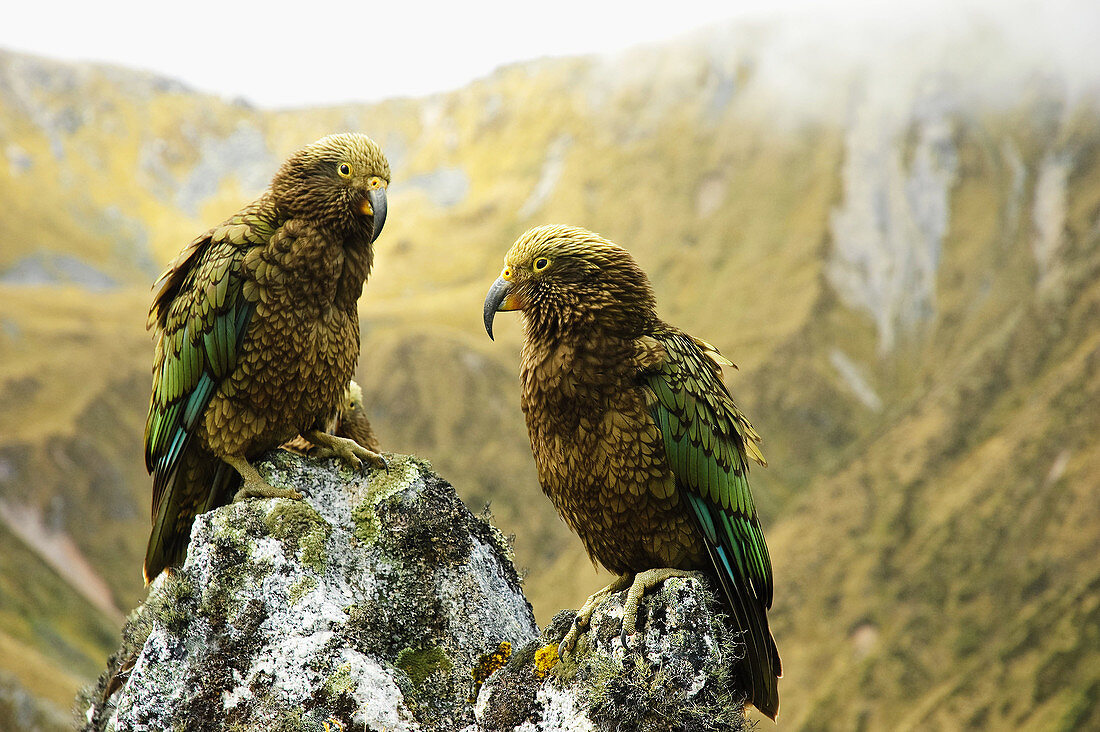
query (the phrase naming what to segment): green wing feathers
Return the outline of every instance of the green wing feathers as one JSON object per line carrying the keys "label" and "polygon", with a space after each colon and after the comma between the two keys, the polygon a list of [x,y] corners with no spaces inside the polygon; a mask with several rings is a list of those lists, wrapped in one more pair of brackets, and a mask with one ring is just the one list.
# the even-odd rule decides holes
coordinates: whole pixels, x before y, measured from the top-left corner
{"label": "green wing feathers", "polygon": [[196,445],[187,444],[163,482],[162,500],[154,504],[153,524],[144,565],[145,581],[150,582],[158,576],[163,569],[180,565],[185,557],[190,537],[191,525],[195,517],[227,501],[241,481],[236,471],[227,464],[211,456]]}
{"label": "green wing feathers", "polygon": [[780,659],[765,616],[772,603],[773,585],[770,559],[748,483],[748,459],[766,464],[757,446],[759,436],[732,400],[721,379],[720,365],[732,365],[711,346],[675,330],[655,336],[667,355],[646,377],[646,383],[657,397],[650,409],[664,439],[668,463],[703,537],[727,602],[743,634],[747,649],[742,678],[753,705],[772,718],[778,713],[777,679],[781,674]]}
{"label": "green wing feathers", "polygon": [[242,262],[248,247],[265,242],[275,229],[255,211],[246,211],[194,241],[157,281],[160,286],[150,312],[150,325],[159,331],[154,360],[152,395],[145,433],[145,465],[153,475],[152,531],[145,564],[146,578],[151,580],[180,553],[166,550],[181,538],[185,549],[191,521],[212,498],[214,472],[199,470],[194,460],[216,460],[191,444],[192,435],[219,384],[231,373],[236,364],[238,352],[255,307],[244,295]]}

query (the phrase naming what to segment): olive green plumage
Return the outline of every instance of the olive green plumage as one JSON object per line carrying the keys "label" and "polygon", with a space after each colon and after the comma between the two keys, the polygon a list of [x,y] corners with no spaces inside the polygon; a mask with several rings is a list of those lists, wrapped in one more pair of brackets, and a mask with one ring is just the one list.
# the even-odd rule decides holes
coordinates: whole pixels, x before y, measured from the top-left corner
{"label": "olive green plumage", "polygon": [[734,403],[721,378],[721,366],[730,364],[714,347],[659,320],[649,280],[625,250],[584,229],[548,225],[526,232],[509,250],[504,271],[486,297],[485,320],[489,335],[496,311],[522,310],[524,337],[521,361],[521,399],[541,485],[566,521],[579,535],[591,557],[613,572],[627,577],[655,568],[706,570],[717,577],[732,620],[742,632],[748,650],[739,675],[750,702],[772,719],[778,712],[777,678],[781,675],[780,659],[766,619],[773,595],[771,563],[747,480],[749,459],[765,464],[757,446],[760,437]]}
{"label": "olive green plumage", "polygon": [[[152,394],[145,434],[146,466],[153,475],[152,529],[144,567],[147,581],[183,560],[194,516],[230,501],[243,476],[251,495],[266,495],[267,487],[247,462],[300,433],[309,436],[331,422],[342,402],[359,355],[358,299],[373,262],[373,242],[384,224],[390,169],[379,147],[365,135],[347,134],[326,137],[297,151],[282,166],[263,196],[192,242],[160,277],[148,320],[156,335]],[[350,449],[329,439],[330,452],[348,457]]]}

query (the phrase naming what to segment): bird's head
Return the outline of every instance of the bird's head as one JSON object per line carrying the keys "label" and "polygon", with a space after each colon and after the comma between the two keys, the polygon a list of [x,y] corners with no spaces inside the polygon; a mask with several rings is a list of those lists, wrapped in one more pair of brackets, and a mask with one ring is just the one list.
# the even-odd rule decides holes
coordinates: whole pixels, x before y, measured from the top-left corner
{"label": "bird's head", "polygon": [[390,167],[379,146],[370,138],[361,134],[333,134],[325,137],[298,150],[287,159],[272,182],[272,190],[277,204],[293,216],[319,222],[341,231],[363,231],[370,243],[377,239],[385,221],[387,209],[386,190],[390,181]]}
{"label": "bird's head", "polygon": [[655,299],[647,277],[626,250],[594,233],[581,228],[552,225],[531,229],[516,241],[506,255],[504,269],[487,294],[484,305],[484,323],[490,338],[496,312],[522,310],[530,334],[550,336],[576,330],[578,326],[589,326],[625,334],[640,332],[655,319]]}

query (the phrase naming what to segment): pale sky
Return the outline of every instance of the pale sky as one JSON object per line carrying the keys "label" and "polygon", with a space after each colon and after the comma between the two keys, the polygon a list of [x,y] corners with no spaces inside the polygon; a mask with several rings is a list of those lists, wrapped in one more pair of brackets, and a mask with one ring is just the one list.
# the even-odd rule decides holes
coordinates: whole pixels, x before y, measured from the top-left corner
{"label": "pale sky", "polygon": [[[54,58],[105,62],[157,72],[202,91],[243,98],[264,107],[306,106],[420,95],[457,88],[506,64],[540,57],[615,52],[635,45],[662,41],[714,23],[736,18],[795,15],[812,25],[818,16],[852,32],[847,17],[896,30],[916,21],[931,27],[947,26],[963,15],[1013,16],[1023,44],[1033,45],[1034,28],[1042,33],[1040,53],[1066,54],[1066,47],[1084,49],[1088,58],[1070,57],[1067,65],[1078,68],[1093,66],[1100,29],[1100,0],[833,0],[683,0],[616,2],[601,0],[453,0],[449,2],[416,2],[412,0],[300,0],[239,3],[209,0],[115,0],[46,2],[23,0],[6,8],[0,27],[0,47]],[[855,31],[856,40],[875,34]]]}
{"label": "pale sky", "polygon": [[154,71],[180,80],[197,89],[231,97],[240,96],[263,106],[299,106],[419,95],[456,88],[504,64],[538,57],[614,51],[641,43],[662,40],[768,3],[754,0],[647,2],[601,2],[597,0],[554,0],[532,3],[521,0],[454,0],[450,2],[418,2],[407,0],[303,0],[236,3],[224,0],[52,2],[32,1],[9,5],[0,24],[0,47],[62,59],[102,61]]}

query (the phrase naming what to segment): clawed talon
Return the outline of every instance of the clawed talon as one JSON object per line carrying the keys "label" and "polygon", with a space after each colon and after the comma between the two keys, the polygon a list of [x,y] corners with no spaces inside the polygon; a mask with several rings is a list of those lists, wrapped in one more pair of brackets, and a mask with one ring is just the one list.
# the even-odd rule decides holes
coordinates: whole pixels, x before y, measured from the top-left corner
{"label": "clawed talon", "polygon": [[388,471],[388,463],[382,455],[366,448],[353,440],[318,432],[312,432],[302,436],[318,447],[316,457],[336,457],[342,460],[354,470],[362,469],[364,460],[376,468]]}
{"label": "clawed talon", "polygon": [[625,614],[619,639],[625,649],[628,645],[628,638],[636,633],[636,622],[631,622],[628,624]]}
{"label": "clawed talon", "polygon": [[251,498],[285,498],[295,500],[300,500],[304,497],[300,492],[290,489],[275,488],[265,481],[255,468],[243,456],[227,456],[222,459],[239,473],[243,480],[243,485],[233,497],[232,502],[242,501]]}
{"label": "clawed talon", "polygon": [[580,635],[587,629],[596,608],[616,592],[629,588],[624,603],[622,630],[620,634],[620,641],[626,648],[629,636],[636,634],[637,618],[640,602],[646,591],[673,577],[693,577],[698,573],[672,568],[655,568],[633,575],[622,575],[606,587],[591,595],[578,612],[570,629],[559,645],[559,657],[572,652]]}
{"label": "clawed talon", "polygon": [[567,654],[571,654],[575,647],[578,639],[584,628],[581,627],[581,619],[579,615],[575,618],[571,627],[558,646],[558,653],[559,657],[563,657]]}
{"label": "clawed talon", "polygon": [[626,646],[628,637],[635,634],[637,625],[637,618],[640,602],[645,593],[668,579],[675,577],[691,578],[699,573],[672,568],[654,568],[640,573],[635,576],[631,584],[624,602],[623,625],[619,640]]}
{"label": "clawed talon", "polygon": [[237,502],[253,498],[285,498],[295,500],[302,500],[303,494],[292,489],[284,489],[274,487],[264,481],[247,481],[242,487],[234,496],[232,502]]}
{"label": "clawed talon", "polygon": [[572,626],[559,645],[559,658],[572,653],[579,637],[590,626],[591,618],[597,607],[613,594],[631,585],[632,575],[622,575],[606,586],[589,597],[577,613]]}

